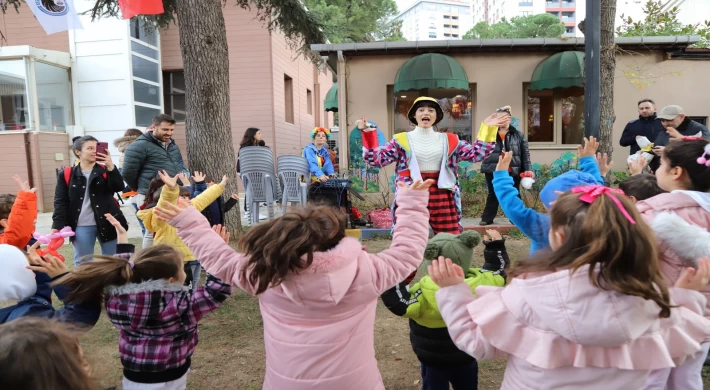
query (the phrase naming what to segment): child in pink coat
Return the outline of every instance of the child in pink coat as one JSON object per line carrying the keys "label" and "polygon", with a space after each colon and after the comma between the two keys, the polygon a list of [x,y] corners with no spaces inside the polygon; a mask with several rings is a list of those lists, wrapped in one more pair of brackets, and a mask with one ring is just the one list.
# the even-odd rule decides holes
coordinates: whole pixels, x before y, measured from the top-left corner
{"label": "child in pink coat", "polygon": [[[661,270],[668,283],[673,283],[680,278],[685,267],[694,267],[698,258],[710,254],[710,244],[703,232],[710,232],[710,165],[707,161],[710,157],[710,145],[707,141],[698,138],[672,142],[664,148],[656,174],[659,187],[668,192],[637,203],[637,207],[646,221],[652,226],[660,240],[660,260]],[[646,390],[691,390],[704,388],[701,372],[710,344],[705,344],[703,351],[681,367],[654,372],[649,379]],[[707,286],[700,291],[710,299],[710,287]],[[690,225],[691,229],[682,227],[683,221]]]}
{"label": "child in pink coat", "polygon": [[359,241],[345,236],[345,216],[337,210],[327,207],[314,207],[292,211],[280,218],[250,228],[240,241],[240,253],[236,252],[211,230],[210,225],[197,210],[184,204],[169,205],[156,210],[157,215],[176,227],[180,238],[201,261],[202,266],[209,272],[258,297],[263,320],[266,357],[266,370],[263,389],[313,390],[354,389],[363,390],[384,389],[374,352],[374,321],[378,297],[417,269],[422,260],[429,232],[428,189],[434,182],[415,181],[410,187],[400,183],[397,199],[398,223],[394,231],[391,247],[377,254],[370,254],[363,249]]}
{"label": "child in pink coat", "polygon": [[430,267],[429,274],[441,288],[437,293],[437,302],[450,334],[458,347],[478,360],[507,355],[508,359],[502,389],[511,390],[549,389],[568,390],[595,389],[642,389],[651,370],[673,367],[696,355],[701,349],[700,343],[710,340],[710,321],[702,316],[707,301],[698,291],[710,282],[710,263],[706,257],[700,261],[696,270],[686,268],[674,288],[667,289],[660,271],[655,240],[652,230],[642,219],[632,202],[617,190],[595,185],[576,188],[558,198],[551,211],[550,243],[552,251],[521,263],[512,273],[513,279],[506,288],[478,287],[476,299],[463,280],[463,271],[449,260],[441,259]]}

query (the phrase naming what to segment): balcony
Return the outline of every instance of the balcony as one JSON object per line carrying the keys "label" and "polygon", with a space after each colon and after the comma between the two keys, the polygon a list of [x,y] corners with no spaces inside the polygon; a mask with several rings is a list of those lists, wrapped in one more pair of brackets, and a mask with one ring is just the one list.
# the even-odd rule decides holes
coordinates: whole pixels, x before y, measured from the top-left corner
{"label": "balcony", "polygon": [[562,7],[565,8],[576,8],[576,3],[573,1],[562,1],[561,4]]}
{"label": "balcony", "polygon": [[546,8],[550,8],[559,9],[561,5],[560,1],[547,1],[546,4]]}
{"label": "balcony", "polygon": [[519,6],[524,7],[531,7],[533,6],[533,2],[531,1],[519,1]]}
{"label": "balcony", "polygon": [[566,16],[563,16],[561,19],[562,22],[565,23],[574,23],[576,22],[576,18],[574,16],[570,17]]}

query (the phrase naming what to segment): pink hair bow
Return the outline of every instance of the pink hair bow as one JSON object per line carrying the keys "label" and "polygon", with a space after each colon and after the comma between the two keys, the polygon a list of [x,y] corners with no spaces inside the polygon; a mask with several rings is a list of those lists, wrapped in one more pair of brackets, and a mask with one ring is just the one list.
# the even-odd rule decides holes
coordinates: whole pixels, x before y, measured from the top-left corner
{"label": "pink hair bow", "polygon": [[606,195],[616,204],[622,213],[631,224],[637,224],[634,220],[623,206],[617,197],[611,195],[612,193],[625,195],[623,191],[619,189],[615,189],[599,185],[591,185],[587,186],[582,186],[571,189],[574,194],[583,193],[578,199],[586,203],[592,204],[599,196]]}

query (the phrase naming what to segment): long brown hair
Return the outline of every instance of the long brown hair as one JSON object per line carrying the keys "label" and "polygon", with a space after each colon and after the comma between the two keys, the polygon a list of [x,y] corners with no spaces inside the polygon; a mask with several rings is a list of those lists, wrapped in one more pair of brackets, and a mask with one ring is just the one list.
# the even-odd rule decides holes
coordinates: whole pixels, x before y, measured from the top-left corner
{"label": "long brown hair", "polygon": [[74,269],[70,273],[56,281],[54,285],[65,285],[69,292],[65,300],[66,303],[90,302],[101,303],[103,296],[103,291],[106,286],[119,286],[131,283],[139,283],[150,280],[168,279],[177,277],[183,261],[182,255],[169,245],[157,245],[140,251],[131,258],[133,268],[127,259],[117,257],[99,256],[91,255],[93,261],[85,263]]}
{"label": "long brown hair", "polygon": [[[660,317],[669,317],[671,307],[668,290],[660,270],[656,240],[651,228],[645,223],[633,203],[623,195],[611,194],[600,195],[591,205],[579,200],[580,195],[569,192],[558,198],[550,213],[552,230],[563,228],[564,234],[564,241],[558,249],[529,260],[521,262],[511,274],[517,276],[526,273],[569,269],[573,272],[585,265],[590,265],[589,272],[590,283],[601,289],[615,291],[622,294],[636,296],[656,302],[660,307]],[[636,223],[632,224],[609,196],[616,197],[627,212]]]}
{"label": "long brown hair", "polygon": [[[330,250],[338,244],[345,236],[346,219],[344,213],[331,207],[323,206],[316,206],[291,211],[279,218],[250,228],[242,237],[239,242],[240,251],[250,257],[248,262],[242,270],[242,274],[252,285],[256,286],[256,294],[260,294],[269,288],[277,286],[286,278],[287,274],[308,268],[313,262],[313,253]],[[306,261],[301,260],[306,254]]]}
{"label": "long brown hair", "polygon": [[3,388],[12,389],[39,390],[97,390],[101,388],[92,379],[89,374],[90,369],[83,356],[76,333],[69,329],[64,324],[46,319],[34,317],[23,317],[0,326],[0,382]]}

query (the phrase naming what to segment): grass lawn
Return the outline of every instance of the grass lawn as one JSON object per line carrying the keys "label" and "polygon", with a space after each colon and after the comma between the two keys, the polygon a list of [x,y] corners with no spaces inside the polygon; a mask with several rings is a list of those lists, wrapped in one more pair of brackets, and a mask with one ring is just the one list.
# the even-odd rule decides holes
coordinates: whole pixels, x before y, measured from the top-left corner
{"label": "grass lawn", "polygon": [[[203,390],[220,389],[261,390],[265,364],[262,323],[257,299],[235,289],[233,296],[219,309],[200,322],[200,343],[196,349],[188,382],[188,389]],[[419,363],[410,346],[408,321],[390,313],[380,302],[378,306],[375,327],[375,350],[380,370],[387,389],[421,389]],[[122,378],[122,370],[118,355],[118,332],[103,315],[96,326],[82,338],[81,343],[88,360],[92,365],[94,374],[104,387],[119,386]],[[505,359],[479,362],[479,390],[499,389],[505,368]],[[529,249],[529,239],[508,239],[507,244],[510,258],[514,260],[527,256]],[[376,253],[390,246],[390,240],[371,240],[365,242],[370,252]],[[475,261],[482,265],[482,245],[476,249]],[[61,252],[71,262],[71,247],[65,245]],[[710,387],[710,371],[704,371],[705,385]],[[130,241],[140,247],[140,239]]]}

